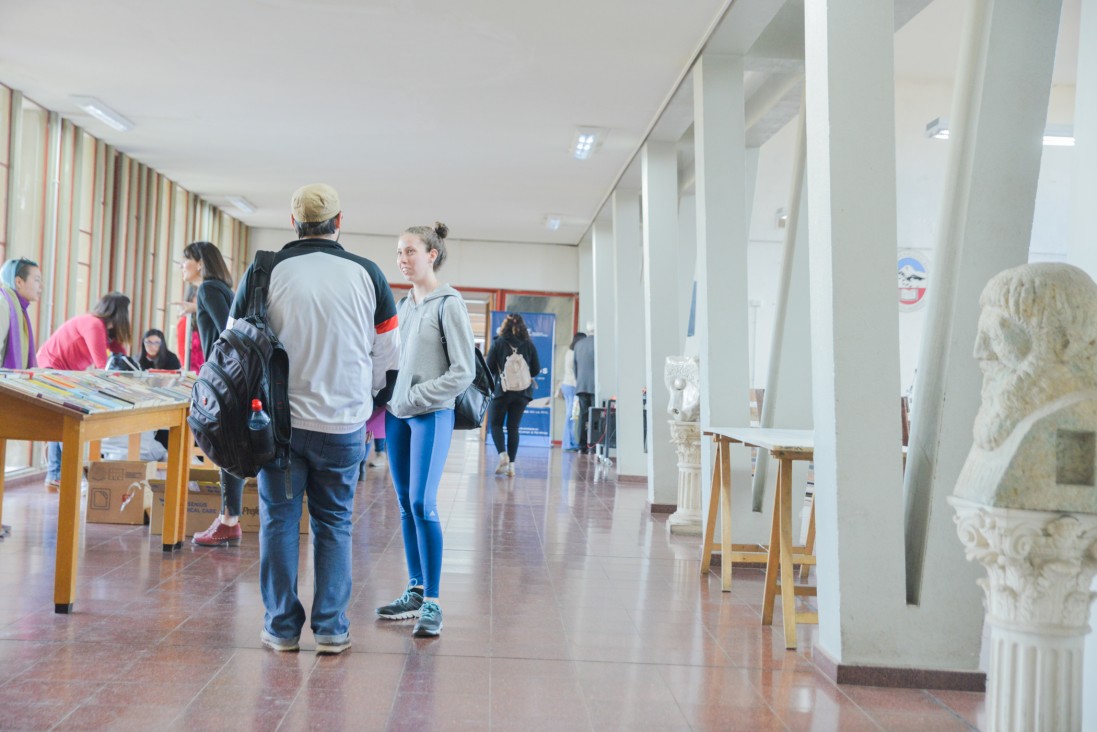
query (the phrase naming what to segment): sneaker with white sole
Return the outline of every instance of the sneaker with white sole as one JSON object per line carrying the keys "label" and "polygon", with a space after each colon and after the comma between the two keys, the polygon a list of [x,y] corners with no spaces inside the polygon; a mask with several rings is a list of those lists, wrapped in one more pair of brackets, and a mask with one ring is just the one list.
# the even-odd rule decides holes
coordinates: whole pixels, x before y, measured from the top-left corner
{"label": "sneaker with white sole", "polygon": [[340,654],[351,648],[352,643],[348,636],[346,639],[340,642],[317,642],[316,653],[322,655],[333,655]]}
{"label": "sneaker with white sole", "polygon": [[297,639],[287,639],[276,637],[269,633],[264,629],[261,633],[260,637],[263,645],[272,650],[280,652],[291,652],[299,650],[299,644]]}
{"label": "sneaker with white sole", "polygon": [[509,458],[507,453],[499,453],[499,461],[495,471],[495,475],[502,475],[506,473],[509,465]]}
{"label": "sneaker with white sole", "polygon": [[368,463],[368,467],[383,468],[387,466],[387,460],[386,453],[380,452],[369,458]]}
{"label": "sneaker with white sole", "polygon": [[418,587],[410,587],[402,595],[390,604],[376,608],[376,613],[379,618],[390,620],[399,620],[419,617],[421,608],[423,604],[423,589]]}
{"label": "sneaker with white sole", "polygon": [[437,637],[442,629],[442,612],[438,604],[433,601],[427,601],[422,604],[420,617],[414,628],[413,633],[414,637]]}
{"label": "sneaker with white sole", "polygon": [[509,477],[514,477],[516,474],[516,462],[510,462],[506,468],[506,475]]}

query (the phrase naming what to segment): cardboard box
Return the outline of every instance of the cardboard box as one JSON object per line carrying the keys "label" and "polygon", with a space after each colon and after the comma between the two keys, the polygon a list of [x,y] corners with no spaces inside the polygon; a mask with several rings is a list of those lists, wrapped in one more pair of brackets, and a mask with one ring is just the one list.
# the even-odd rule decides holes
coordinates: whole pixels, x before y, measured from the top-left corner
{"label": "cardboard box", "polygon": [[[206,530],[221,511],[221,493],[218,469],[192,468],[188,485],[186,535],[191,536],[196,532]],[[246,533],[258,533],[260,521],[259,515],[257,483],[253,477],[245,481],[240,520],[242,531]],[[163,528],[164,494],[166,483],[165,479],[155,479],[150,482],[152,493],[152,512],[150,534],[161,535]],[[310,528],[306,497],[303,501],[303,509],[299,532],[308,535]]]}
{"label": "cardboard box", "polygon": [[89,467],[86,519],[89,523],[140,525],[148,523],[152,500],[149,482],[157,476],[155,464],[137,461],[96,461]]}

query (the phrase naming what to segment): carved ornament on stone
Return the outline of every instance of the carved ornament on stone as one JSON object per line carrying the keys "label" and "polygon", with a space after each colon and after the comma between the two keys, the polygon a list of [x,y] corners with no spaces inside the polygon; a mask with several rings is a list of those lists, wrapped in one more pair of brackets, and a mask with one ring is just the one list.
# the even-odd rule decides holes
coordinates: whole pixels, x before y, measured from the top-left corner
{"label": "carved ornament on stone", "polygon": [[669,356],[666,360],[664,374],[665,383],[670,394],[667,410],[672,419],[683,422],[694,422],[699,419],[700,403],[700,378],[699,359],[695,356]]}
{"label": "carved ornament on stone", "polygon": [[985,593],[988,617],[992,622],[1031,629],[1035,626],[1047,629],[1076,630],[1086,627],[1090,605],[1097,594],[1090,592],[1092,579],[1097,570],[1097,515],[1085,514],[1079,515],[988,507],[952,497],[951,502],[957,511],[957,531],[964,546],[967,559],[984,564],[988,577],[978,581]]}

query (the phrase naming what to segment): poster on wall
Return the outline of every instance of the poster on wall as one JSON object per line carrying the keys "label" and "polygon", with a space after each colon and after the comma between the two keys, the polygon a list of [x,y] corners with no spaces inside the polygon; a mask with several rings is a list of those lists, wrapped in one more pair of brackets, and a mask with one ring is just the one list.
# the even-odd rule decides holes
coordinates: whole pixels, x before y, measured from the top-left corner
{"label": "poster on wall", "polygon": [[[534,382],[533,398],[524,413],[519,431],[521,448],[530,447],[551,447],[551,442],[553,375],[553,354],[555,338],[555,314],[547,313],[530,313],[522,312],[530,337],[536,349],[541,367],[540,374],[533,374]],[[505,311],[491,311],[490,331],[493,340],[507,314]],[[486,438],[490,442],[490,433]]]}
{"label": "poster on wall", "polygon": [[898,279],[900,312],[911,312],[924,306],[928,279],[928,263],[922,255],[912,251],[900,252],[898,260]]}

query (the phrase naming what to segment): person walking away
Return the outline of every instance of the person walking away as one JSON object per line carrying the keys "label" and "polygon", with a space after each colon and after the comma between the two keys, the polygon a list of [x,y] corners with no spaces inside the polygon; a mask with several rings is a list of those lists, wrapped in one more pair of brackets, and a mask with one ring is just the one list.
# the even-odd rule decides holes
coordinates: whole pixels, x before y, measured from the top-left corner
{"label": "person walking away", "polygon": [[565,419],[564,432],[562,439],[562,447],[565,452],[576,452],[579,446],[576,431],[577,423],[575,419],[576,406],[576,389],[575,356],[574,352],[575,344],[587,336],[580,330],[574,336],[565,355],[565,361],[564,376],[557,390],[557,395],[564,400]]}
{"label": "person walking away", "polygon": [[589,426],[589,417],[590,409],[593,405],[596,382],[595,367],[595,344],[593,326],[588,323],[588,337],[573,342],[573,348],[575,356],[576,394],[579,404],[579,426],[578,431],[579,451],[584,454],[589,453],[592,447]]}
{"label": "person walking away", "polygon": [[[37,354],[38,365],[44,368],[79,371],[92,367],[99,369],[106,368],[109,353],[126,353],[125,344],[131,340],[130,307],[130,298],[121,292],[112,292],[103,296],[90,313],[71,318],[59,327],[42,345]],[[62,459],[61,442],[48,442],[46,488],[53,493],[59,490]]]}
{"label": "person walking away", "polygon": [[[194,314],[202,346],[204,361],[209,359],[216,341],[228,324],[230,306],[233,301],[233,279],[219,249],[209,241],[196,241],[185,246],[180,264],[182,277],[185,283],[197,288],[194,303],[175,303],[182,306],[184,314]],[[220,475],[222,501],[221,512],[206,530],[194,534],[191,541],[198,546],[219,546],[238,545],[242,538],[242,530],[239,524],[242,502],[244,479],[221,470]]]}
{"label": "person walking away", "polygon": [[[443,537],[437,505],[437,493],[453,432],[455,398],[471,385],[475,371],[473,332],[464,300],[455,289],[438,281],[436,273],[446,260],[445,240],[449,228],[437,222],[433,227],[417,226],[407,229],[398,239],[397,266],[413,287],[399,305],[401,350],[399,374],[388,409],[386,428],[389,467],[400,508],[403,541],[409,580],[405,593],[390,604],[375,609],[379,618],[389,620],[419,618],[412,632],[415,637],[438,637],[443,627],[439,598],[442,563]],[[448,360],[442,342],[443,333],[448,345]]]}
{"label": "person walking away", "polygon": [[[535,384],[533,377],[540,373],[540,364],[536,349],[530,338],[527,326],[520,314],[510,313],[505,318],[489,351],[488,368],[497,381],[488,412],[488,422],[494,446],[499,456],[495,474],[500,475],[514,476],[516,472],[516,457],[519,445],[519,433],[522,416],[533,395]],[[507,429],[505,443],[503,427],[505,421]]]}
{"label": "person walking away", "polygon": [[[375,262],[347,252],[337,243],[343,219],[337,190],[326,184],[309,184],[297,190],[291,198],[291,222],[299,239],[285,245],[277,254],[270,278],[266,319],[287,351],[289,366],[288,389],[292,431],[288,466],[271,463],[261,469],[258,478],[260,505],[260,590],[266,612],[260,641],[274,651],[297,651],[306,616],[298,595],[299,523],[306,494],[312,534],[313,600],[309,619],[318,654],[339,654],[352,647],[347,610],[352,594],[352,512],[359,466],[364,456],[366,423],[376,405],[385,405],[395,381],[399,354],[396,306],[385,276]],[[231,311],[235,319],[248,313],[248,277],[245,273]]]}

